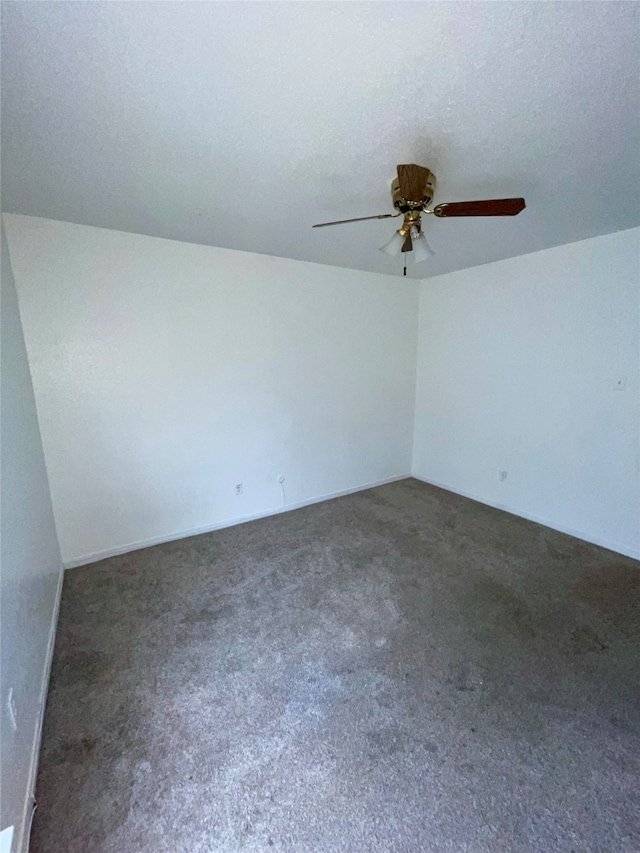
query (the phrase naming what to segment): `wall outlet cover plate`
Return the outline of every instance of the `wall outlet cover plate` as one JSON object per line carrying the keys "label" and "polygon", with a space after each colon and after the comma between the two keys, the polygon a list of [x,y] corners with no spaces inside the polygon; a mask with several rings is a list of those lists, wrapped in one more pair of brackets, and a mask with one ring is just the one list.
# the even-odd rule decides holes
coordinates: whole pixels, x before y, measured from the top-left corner
{"label": "wall outlet cover plate", "polygon": [[0,832],[0,853],[11,853],[11,849],[14,830],[14,826],[9,826]]}

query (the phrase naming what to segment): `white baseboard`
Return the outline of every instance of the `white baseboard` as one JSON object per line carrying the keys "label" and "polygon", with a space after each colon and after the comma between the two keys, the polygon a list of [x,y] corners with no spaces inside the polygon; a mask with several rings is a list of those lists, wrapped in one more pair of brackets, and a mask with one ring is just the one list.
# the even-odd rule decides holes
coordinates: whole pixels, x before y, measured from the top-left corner
{"label": "white baseboard", "polygon": [[31,826],[39,757],[41,745],[44,716],[53,657],[64,575],[64,571],[60,570],[51,621],[46,655],[39,700],[39,711],[32,746],[28,783],[16,850],[20,853],[28,853]]}
{"label": "white baseboard", "polygon": [[604,539],[599,538],[575,529],[566,526],[553,523],[548,520],[519,510],[515,510],[505,505],[491,501],[472,493],[452,487],[446,484],[420,476],[412,473],[413,478],[425,483],[454,493],[478,502],[526,519],[582,540],[635,559],[640,559],[640,549],[635,549]]}
{"label": "white baseboard", "polygon": [[70,569],[140,549],[201,534],[298,509],[307,506],[355,493],[408,478],[413,475],[407,473],[320,496],[266,511],[213,523],[203,526],[159,536],[110,549],[85,555],[65,562],[64,569]]}

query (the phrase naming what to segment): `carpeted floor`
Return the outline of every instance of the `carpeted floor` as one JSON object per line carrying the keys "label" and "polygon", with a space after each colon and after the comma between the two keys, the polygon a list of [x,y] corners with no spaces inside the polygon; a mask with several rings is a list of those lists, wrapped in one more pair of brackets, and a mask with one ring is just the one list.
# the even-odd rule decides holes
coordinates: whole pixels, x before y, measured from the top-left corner
{"label": "carpeted floor", "polygon": [[521,853],[630,853],[640,850],[639,563],[491,508],[410,479],[281,515],[114,558],[66,573],[41,757],[31,852],[40,853],[218,853],[270,851],[293,853]]}

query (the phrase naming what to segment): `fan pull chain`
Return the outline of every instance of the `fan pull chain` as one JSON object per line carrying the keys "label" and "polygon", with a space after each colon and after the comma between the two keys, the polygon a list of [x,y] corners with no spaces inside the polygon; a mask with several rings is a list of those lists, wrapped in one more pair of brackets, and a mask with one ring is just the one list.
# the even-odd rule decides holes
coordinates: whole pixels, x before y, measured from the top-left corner
{"label": "fan pull chain", "polygon": [[405,259],[404,270],[404,276],[408,275],[407,274],[407,270],[406,261]]}

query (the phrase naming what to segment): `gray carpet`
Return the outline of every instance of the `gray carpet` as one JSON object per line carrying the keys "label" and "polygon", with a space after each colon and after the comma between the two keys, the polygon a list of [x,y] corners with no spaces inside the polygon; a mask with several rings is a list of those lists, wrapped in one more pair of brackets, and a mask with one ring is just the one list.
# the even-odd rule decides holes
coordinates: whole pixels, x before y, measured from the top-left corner
{"label": "gray carpet", "polygon": [[491,508],[410,479],[278,516],[114,558],[66,573],[37,789],[38,804],[31,846],[33,853],[218,853],[268,851],[295,853],[417,853],[435,851],[510,853],[632,853],[640,849],[639,563]]}

